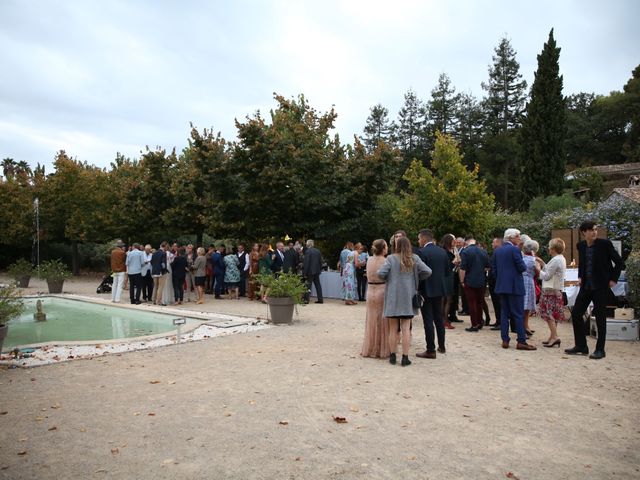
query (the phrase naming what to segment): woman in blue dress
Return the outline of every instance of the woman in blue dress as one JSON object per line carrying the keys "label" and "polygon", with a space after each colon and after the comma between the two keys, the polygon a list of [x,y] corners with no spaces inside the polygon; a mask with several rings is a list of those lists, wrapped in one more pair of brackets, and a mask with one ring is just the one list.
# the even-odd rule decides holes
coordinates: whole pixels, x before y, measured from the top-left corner
{"label": "woman in blue dress", "polygon": [[239,259],[235,253],[230,253],[224,257],[225,268],[224,277],[224,282],[229,292],[229,299],[239,299],[240,272],[239,269]]}
{"label": "woman in blue dress", "polygon": [[353,305],[357,304],[357,288],[355,271],[356,269],[356,259],[358,252],[354,250],[350,250],[346,256],[346,260],[342,266],[342,296],[346,305]]}
{"label": "woman in blue dress", "polygon": [[536,311],[535,277],[539,274],[540,268],[535,258],[535,254],[539,248],[539,243],[530,239],[524,242],[523,247],[523,259],[527,269],[522,273],[523,277],[525,290],[524,305],[524,324],[527,335],[531,336],[535,332],[529,328],[529,317],[531,313]]}

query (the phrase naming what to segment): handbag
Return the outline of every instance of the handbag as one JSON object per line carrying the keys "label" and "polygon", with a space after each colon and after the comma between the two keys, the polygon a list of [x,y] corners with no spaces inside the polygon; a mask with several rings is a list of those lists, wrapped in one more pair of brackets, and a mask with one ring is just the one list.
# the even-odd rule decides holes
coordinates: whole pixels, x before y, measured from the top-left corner
{"label": "handbag", "polygon": [[418,288],[418,278],[417,269],[415,265],[414,266],[414,272],[415,288],[415,292],[412,298],[412,305],[414,309],[419,309],[422,307],[423,303],[423,298],[421,294],[419,293]]}

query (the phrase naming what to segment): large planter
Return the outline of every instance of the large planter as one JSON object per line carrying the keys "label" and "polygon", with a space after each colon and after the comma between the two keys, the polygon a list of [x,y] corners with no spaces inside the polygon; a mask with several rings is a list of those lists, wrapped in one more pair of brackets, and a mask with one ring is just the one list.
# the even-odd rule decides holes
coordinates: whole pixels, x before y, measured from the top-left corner
{"label": "large planter", "polygon": [[276,324],[290,324],[292,323],[294,307],[295,304],[293,299],[289,297],[268,297],[267,303],[269,304],[271,319],[271,323]]}
{"label": "large planter", "polygon": [[50,294],[55,294],[62,293],[63,283],[64,283],[64,279],[60,280],[54,280],[48,279],[47,281],[48,289]]}
{"label": "large planter", "polygon": [[8,333],[8,325],[6,324],[2,325],[0,325],[0,352],[1,354],[2,350],[4,340]]}
{"label": "large planter", "polygon": [[21,288],[28,288],[31,276],[31,275],[27,274],[25,275],[20,275],[15,277],[16,282],[18,287]]}

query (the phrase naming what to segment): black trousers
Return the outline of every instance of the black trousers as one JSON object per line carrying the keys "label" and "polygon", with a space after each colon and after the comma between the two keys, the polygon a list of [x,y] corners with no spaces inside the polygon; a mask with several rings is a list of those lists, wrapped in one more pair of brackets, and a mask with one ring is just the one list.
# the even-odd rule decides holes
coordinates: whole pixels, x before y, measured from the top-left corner
{"label": "black trousers", "polygon": [[323,297],[322,288],[320,282],[320,273],[314,274],[307,275],[307,283],[306,281],[308,291],[310,296],[311,287],[312,283],[315,286],[317,294],[317,301],[323,301]]}
{"label": "black trousers", "polygon": [[359,301],[364,301],[366,297],[367,282],[366,275],[366,268],[356,268],[357,292]]}
{"label": "black trousers", "polygon": [[490,281],[488,285],[489,287],[489,291],[495,315],[495,319],[496,324],[500,324],[501,320],[501,301],[499,295],[495,293],[495,283]]}
{"label": "black trousers", "polygon": [[243,270],[241,272],[239,288],[239,296],[243,297],[246,296],[247,284],[247,272]]}
{"label": "black trousers", "polygon": [[597,334],[596,351],[604,351],[606,336],[606,306],[613,294],[609,288],[591,289],[585,287],[581,287],[577,296],[572,312],[572,321],[574,333],[575,345],[579,348],[587,347],[585,322],[583,317],[590,303],[593,302],[594,306],[593,312],[596,320],[597,330]]}
{"label": "black trousers", "polygon": [[145,301],[152,301],[152,297],[154,284],[153,278],[150,271],[142,278],[142,296]]}
{"label": "black trousers", "polygon": [[435,352],[436,348],[434,340],[434,325],[435,327],[435,333],[437,334],[438,346],[441,348],[445,348],[445,332],[442,305],[442,297],[426,297],[421,308],[421,311],[425,333],[425,338],[428,352]]}
{"label": "black trousers", "polygon": [[185,277],[172,277],[172,283],[174,291],[174,297],[175,301],[183,301],[184,293],[184,287]]}
{"label": "black trousers", "polygon": [[129,282],[129,291],[130,299],[131,303],[139,302],[143,285],[142,276],[141,274],[128,274]]}

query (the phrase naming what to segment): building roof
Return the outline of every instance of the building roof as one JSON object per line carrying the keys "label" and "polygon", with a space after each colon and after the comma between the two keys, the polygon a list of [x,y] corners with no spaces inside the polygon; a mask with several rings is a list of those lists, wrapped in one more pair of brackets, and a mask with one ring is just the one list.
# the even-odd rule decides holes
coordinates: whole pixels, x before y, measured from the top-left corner
{"label": "building roof", "polygon": [[613,191],[614,194],[618,194],[628,199],[637,203],[640,203],[640,185],[635,187],[621,188],[615,188]]}
{"label": "building roof", "polygon": [[[590,168],[598,172],[605,177],[613,175],[627,175],[640,173],[640,162],[636,162],[634,163],[627,163],[608,165],[590,166]],[[574,171],[567,173],[567,176],[572,175]]]}

